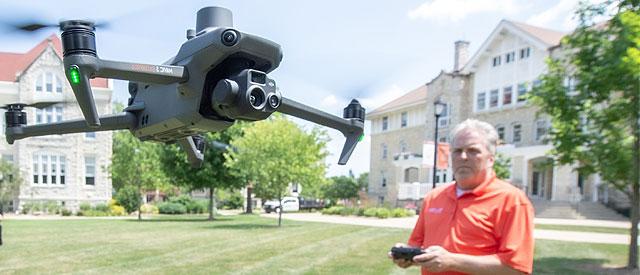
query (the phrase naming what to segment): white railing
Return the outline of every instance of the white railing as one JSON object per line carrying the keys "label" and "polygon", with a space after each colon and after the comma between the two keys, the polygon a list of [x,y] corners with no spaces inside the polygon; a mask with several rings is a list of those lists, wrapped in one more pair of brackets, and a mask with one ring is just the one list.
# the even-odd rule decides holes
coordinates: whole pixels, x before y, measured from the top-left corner
{"label": "white railing", "polygon": [[[421,183],[417,182],[409,183],[402,182],[398,184],[398,199],[403,200],[418,200],[423,198],[426,194],[428,192],[432,190],[432,183]],[[436,186],[443,184],[444,183],[437,183]]]}

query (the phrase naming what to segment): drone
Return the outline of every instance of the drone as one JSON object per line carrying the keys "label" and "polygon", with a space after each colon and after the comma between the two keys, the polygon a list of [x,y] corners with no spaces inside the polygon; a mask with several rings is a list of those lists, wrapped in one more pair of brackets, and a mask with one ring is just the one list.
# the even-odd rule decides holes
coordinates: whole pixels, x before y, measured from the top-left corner
{"label": "drone", "polygon": [[[30,105],[18,103],[5,105],[6,139],[9,144],[24,138],[46,135],[118,130],[128,130],[140,140],[164,143],[178,143],[186,151],[188,160],[193,167],[200,167],[204,159],[205,141],[201,134],[222,131],[231,126],[236,120],[257,121],[266,119],[275,111],[313,122],[339,131],[347,138],[337,164],[345,165],[363,134],[365,110],[354,98],[343,111],[343,117],[333,115],[284,97],[268,74],[278,67],[283,57],[280,45],[258,36],[242,32],[233,27],[232,11],[221,7],[204,7],[197,12],[196,28],[187,30],[186,40],[181,46],[176,55],[160,65],[142,64],[105,60],[98,58],[95,40],[96,23],[86,20],[62,20],[57,26],[61,30],[64,70],[84,118],[45,124],[27,125],[27,115],[23,108],[48,106],[51,102]],[[128,80],[129,99],[127,107],[119,114],[98,116],[89,80],[96,77]],[[40,24],[31,24],[22,29],[32,31],[47,26]]]}

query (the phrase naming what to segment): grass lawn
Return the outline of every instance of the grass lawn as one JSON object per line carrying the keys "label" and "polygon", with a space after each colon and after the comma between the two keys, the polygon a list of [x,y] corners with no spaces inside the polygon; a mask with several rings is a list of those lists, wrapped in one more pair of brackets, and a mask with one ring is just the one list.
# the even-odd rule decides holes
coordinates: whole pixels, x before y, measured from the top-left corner
{"label": "grass lawn", "polygon": [[[386,257],[387,250],[396,242],[404,242],[410,234],[410,230],[316,223],[309,223],[284,220],[282,229],[277,227],[277,220],[247,215],[221,217],[213,222],[205,221],[202,216],[161,217],[140,222],[133,220],[99,220],[95,219],[77,220],[30,221],[10,220],[3,221],[4,245],[0,247],[0,274],[50,273],[115,274],[123,273],[210,274],[278,274],[282,273],[309,274],[419,274],[419,269],[413,268],[406,270],[396,268]],[[597,274],[605,271],[600,266],[623,266],[626,262],[627,246],[575,243],[538,240],[536,244],[535,267],[534,274]]]}
{"label": "grass lawn", "polygon": [[585,232],[608,233],[615,234],[630,235],[630,229],[626,228],[603,227],[593,226],[587,226],[565,225],[543,224],[536,224],[535,227],[537,229],[553,230],[572,231]]}

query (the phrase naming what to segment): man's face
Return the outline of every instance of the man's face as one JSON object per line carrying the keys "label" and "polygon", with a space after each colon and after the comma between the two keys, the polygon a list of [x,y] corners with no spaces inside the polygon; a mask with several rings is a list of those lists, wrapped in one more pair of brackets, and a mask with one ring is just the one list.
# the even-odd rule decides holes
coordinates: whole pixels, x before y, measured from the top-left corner
{"label": "man's face", "polygon": [[484,136],[477,131],[473,130],[463,130],[456,135],[452,150],[452,161],[455,179],[459,188],[466,190],[473,189],[483,181],[491,170],[494,163],[494,157],[487,148]]}

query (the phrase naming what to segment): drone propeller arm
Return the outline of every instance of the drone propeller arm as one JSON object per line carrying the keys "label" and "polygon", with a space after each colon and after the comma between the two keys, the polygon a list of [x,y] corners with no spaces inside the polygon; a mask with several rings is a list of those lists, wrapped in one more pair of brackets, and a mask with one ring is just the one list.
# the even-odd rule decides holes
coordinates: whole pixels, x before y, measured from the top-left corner
{"label": "drone propeller arm", "polygon": [[118,130],[123,129],[133,129],[138,121],[134,113],[127,112],[118,114],[105,116],[100,118],[101,125],[97,128],[88,127],[84,119],[79,119],[47,124],[25,126],[25,125],[10,127],[6,127],[6,139],[9,144],[13,144],[15,140],[19,140],[25,138],[38,136],[55,135],[86,132]]}
{"label": "drone propeller arm", "polygon": [[98,68],[93,77],[100,77],[127,80],[138,82],[161,84],[166,84],[182,82],[189,80],[186,68],[182,66],[158,65],[142,64],[104,60],[98,59]]}
{"label": "drone propeller arm", "polygon": [[364,123],[360,120],[356,118],[342,118],[322,111],[303,104],[287,98],[283,97],[280,105],[277,110],[279,112],[290,115],[316,123],[328,127],[338,130],[346,137],[346,141],[340,156],[338,164],[345,165],[364,131]]}
{"label": "drone propeller arm", "polygon": [[187,153],[187,158],[193,168],[200,168],[204,159],[204,152],[199,149],[197,144],[199,140],[194,139],[194,137],[190,136],[189,137],[183,138],[178,141],[178,143],[183,149]]}

